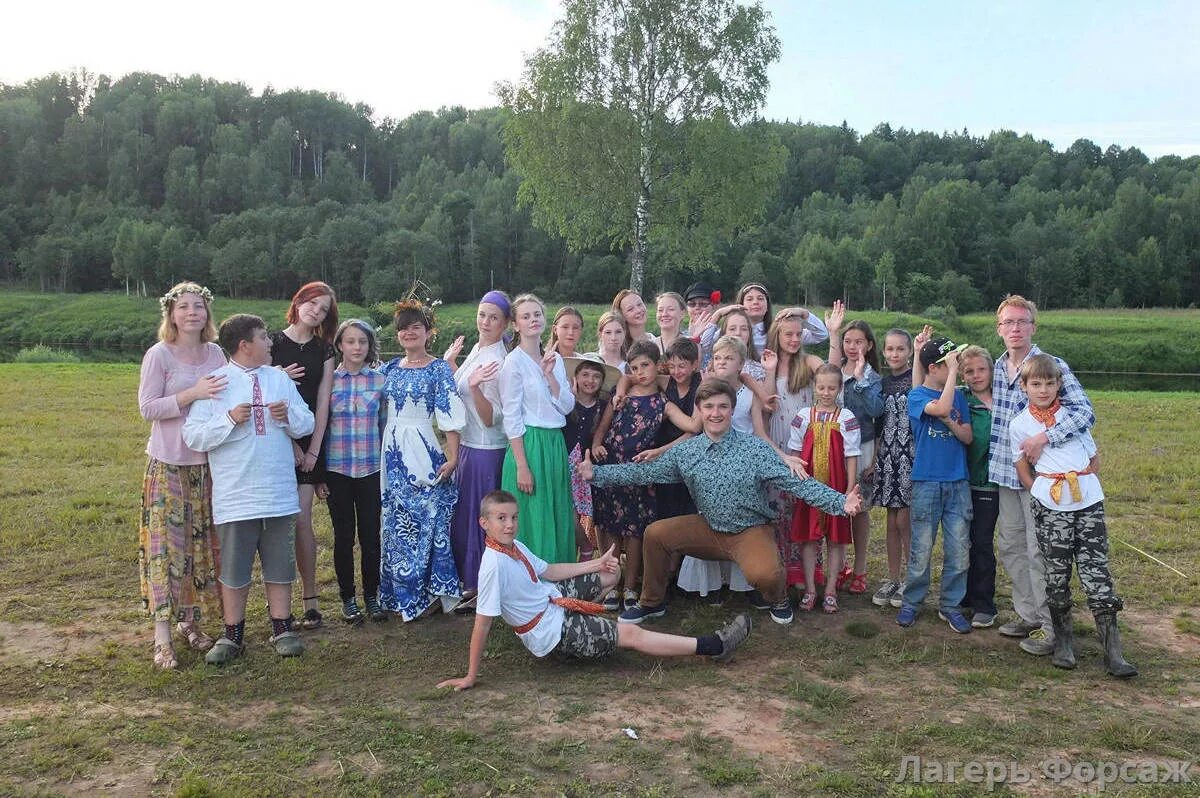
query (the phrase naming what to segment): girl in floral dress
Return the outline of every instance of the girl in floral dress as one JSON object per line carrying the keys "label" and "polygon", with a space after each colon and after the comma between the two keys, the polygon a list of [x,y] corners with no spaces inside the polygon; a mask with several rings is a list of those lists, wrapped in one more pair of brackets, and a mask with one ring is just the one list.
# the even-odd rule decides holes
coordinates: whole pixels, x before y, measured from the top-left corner
{"label": "girl in floral dress", "polygon": [[[458,494],[452,478],[458,460],[459,432],[466,424],[466,413],[448,363],[429,354],[426,347],[434,329],[433,315],[417,301],[399,303],[394,318],[398,340],[406,354],[385,365],[384,396],[388,403],[388,420],[383,437],[383,470],[380,603],[407,622],[419,617],[441,600],[443,611],[451,610],[458,600],[460,583],[451,548],[449,528]],[[447,439],[444,453],[433,429],[435,422]]]}

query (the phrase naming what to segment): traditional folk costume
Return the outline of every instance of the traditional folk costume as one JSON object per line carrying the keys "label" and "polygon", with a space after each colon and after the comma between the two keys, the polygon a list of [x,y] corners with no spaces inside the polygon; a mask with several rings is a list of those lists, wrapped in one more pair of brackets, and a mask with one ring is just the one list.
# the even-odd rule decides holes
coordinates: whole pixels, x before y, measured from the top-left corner
{"label": "traditional folk costume", "polygon": [[[821,411],[814,407],[801,410],[792,422],[792,434],[788,449],[801,452],[801,459],[808,463],[811,477],[841,493],[847,492],[849,482],[846,464],[847,457],[860,455],[858,420],[850,410],[840,406],[836,412]],[[797,501],[793,514],[791,530],[793,541],[810,542],[826,539],[832,544],[848,544],[852,542],[851,524],[849,517],[829,514],[802,501]]]}

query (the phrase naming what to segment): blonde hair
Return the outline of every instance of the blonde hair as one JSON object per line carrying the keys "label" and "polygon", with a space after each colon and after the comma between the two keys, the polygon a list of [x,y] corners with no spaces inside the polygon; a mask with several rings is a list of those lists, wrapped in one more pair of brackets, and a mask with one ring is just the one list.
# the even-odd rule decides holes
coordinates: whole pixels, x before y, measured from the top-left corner
{"label": "blonde hair", "polygon": [[201,333],[201,342],[206,343],[216,341],[218,334],[212,315],[212,293],[206,288],[194,282],[184,281],[173,286],[160,300],[162,318],[157,333],[159,340],[168,343],[173,343],[178,339],[179,331],[172,318],[172,311],[177,301],[183,294],[190,293],[200,297],[204,303],[207,316],[205,326]]}
{"label": "blonde hair", "polygon": [[602,344],[600,336],[604,328],[611,323],[615,323],[621,328],[623,335],[620,350],[620,356],[624,359],[629,346],[629,337],[628,328],[623,318],[619,312],[610,310],[602,313],[598,320],[597,327],[597,349],[599,351]]}
{"label": "blonde hair", "polygon": [[1017,294],[1010,294],[1005,297],[998,306],[996,312],[997,321],[999,321],[1002,311],[1009,307],[1014,307],[1021,308],[1029,312],[1030,316],[1030,321],[1036,324],[1037,318],[1037,308],[1035,303]]}
{"label": "blonde hair", "polygon": [[1052,379],[1062,383],[1063,373],[1057,361],[1050,355],[1042,353],[1029,357],[1020,368],[1020,379],[1023,384],[1030,379]]}
{"label": "blonde hair", "polygon": [[812,383],[815,376],[808,363],[808,357],[803,345],[803,335],[801,335],[801,346],[795,354],[786,354],[782,351],[780,340],[782,333],[782,323],[793,322],[803,325],[803,321],[799,312],[791,307],[778,312],[772,321],[767,340],[767,348],[777,353],[780,361],[787,363],[788,377],[787,390],[794,395]]}
{"label": "blonde hair", "polygon": [[739,306],[735,306],[722,317],[718,323],[718,327],[723,337],[726,333],[729,319],[734,316],[740,316],[745,319],[748,327],[749,339],[747,342],[743,342],[745,351],[744,359],[759,361],[759,354],[754,344],[754,323],[750,318],[748,312],[743,308]]}
{"label": "blonde hair", "polygon": [[994,366],[994,361],[990,353],[982,347],[977,345],[970,345],[961,352],[958,359],[960,366],[968,359],[981,358],[987,362],[990,369]]}
{"label": "blonde hair", "polygon": [[733,351],[740,359],[743,365],[747,362],[748,353],[747,346],[741,339],[731,335],[724,335],[716,340],[711,350],[714,354],[719,351],[728,350]]}

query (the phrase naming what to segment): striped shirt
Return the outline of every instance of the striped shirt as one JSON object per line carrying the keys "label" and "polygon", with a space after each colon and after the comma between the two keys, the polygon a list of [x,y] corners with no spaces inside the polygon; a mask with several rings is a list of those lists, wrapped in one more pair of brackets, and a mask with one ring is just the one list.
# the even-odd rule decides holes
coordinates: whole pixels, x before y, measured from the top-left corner
{"label": "striped shirt", "polygon": [[[1009,424],[1028,404],[1027,396],[1021,387],[1019,374],[1010,381],[1007,368],[1009,356],[1007,352],[995,361],[992,393],[993,403],[988,475],[990,480],[1002,487],[1018,490],[1022,487],[1018,479],[1009,438]],[[1053,357],[1063,372],[1059,396],[1064,411],[1061,421],[1046,431],[1049,444],[1058,445],[1091,428],[1095,422],[1093,407],[1080,383],[1063,359]],[[1037,345],[1033,345],[1022,364],[1030,357],[1041,352]]]}
{"label": "striped shirt", "polygon": [[364,367],[356,374],[352,374],[340,366],[334,371],[331,395],[326,470],[354,478],[367,476],[380,470],[382,439],[381,430],[385,405],[382,400],[382,393],[386,377],[380,370]]}

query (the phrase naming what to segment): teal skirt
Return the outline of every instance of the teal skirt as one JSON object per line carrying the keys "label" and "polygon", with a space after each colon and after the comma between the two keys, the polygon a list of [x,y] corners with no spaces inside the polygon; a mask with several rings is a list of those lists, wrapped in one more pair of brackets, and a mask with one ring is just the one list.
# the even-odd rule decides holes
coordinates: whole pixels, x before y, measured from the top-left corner
{"label": "teal skirt", "polygon": [[517,467],[511,446],[504,457],[501,487],[516,497],[519,511],[517,538],[536,555],[550,564],[576,561],[575,515],[571,492],[568,459],[562,429],[527,427],[523,439],[526,457],[534,482],[534,493],[522,493],[517,486]]}

